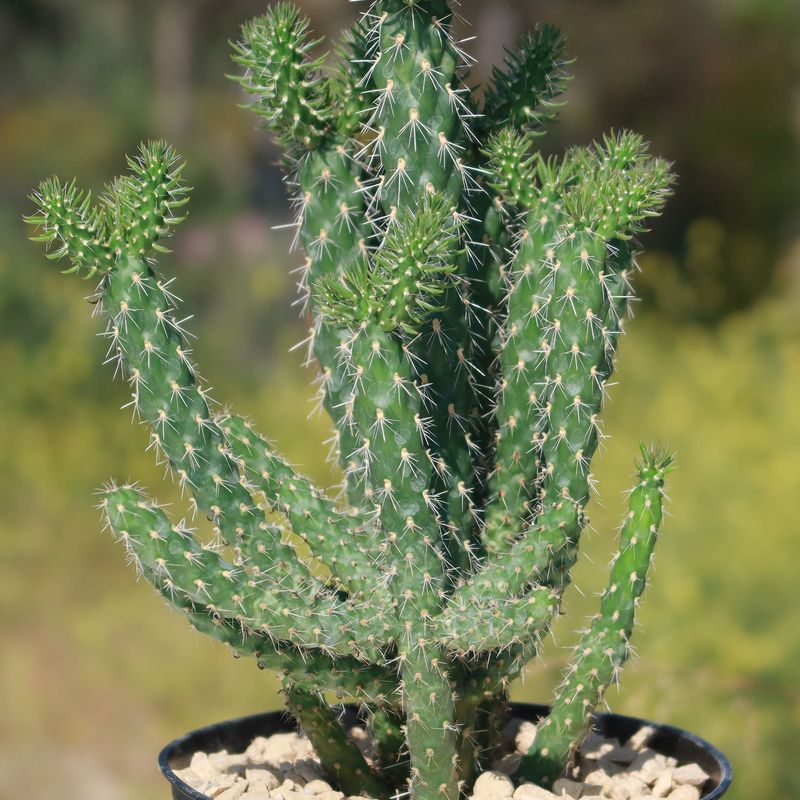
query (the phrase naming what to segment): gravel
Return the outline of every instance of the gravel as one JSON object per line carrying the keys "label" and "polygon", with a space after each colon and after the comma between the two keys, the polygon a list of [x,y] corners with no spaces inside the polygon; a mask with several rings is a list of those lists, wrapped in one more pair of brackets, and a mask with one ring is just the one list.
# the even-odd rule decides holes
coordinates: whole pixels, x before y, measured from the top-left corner
{"label": "gravel", "polygon": [[[709,777],[697,763],[682,764],[647,747],[656,730],[645,725],[626,742],[603,738],[592,731],[580,745],[574,764],[567,776],[555,781],[552,792],[530,783],[514,784],[511,778],[521,755],[531,746],[536,734],[536,726],[528,721],[513,719],[505,729],[507,748],[477,779],[469,800],[541,800],[594,798],[616,800],[700,800]],[[216,800],[371,800],[363,797],[347,797],[326,781],[324,771],[307,738],[298,733],[280,733],[254,739],[243,754],[230,754],[226,751],[194,754],[188,767],[175,771],[179,778],[194,789]],[[374,751],[369,735],[362,727],[352,729],[352,738],[369,759]]]}

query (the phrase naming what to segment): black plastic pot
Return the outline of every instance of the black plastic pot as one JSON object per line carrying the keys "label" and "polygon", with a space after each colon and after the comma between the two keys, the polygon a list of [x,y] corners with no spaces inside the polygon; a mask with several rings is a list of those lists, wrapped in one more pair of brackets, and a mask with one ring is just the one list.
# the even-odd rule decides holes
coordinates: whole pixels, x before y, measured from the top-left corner
{"label": "black plastic pot", "polygon": [[[180,780],[173,770],[187,767],[192,756],[197,751],[214,752],[224,749],[232,753],[243,752],[254,738],[292,730],[291,721],[282,712],[269,712],[214,724],[192,732],[168,744],[159,754],[159,768],[171,785],[173,800],[210,800],[206,795],[201,794]],[[647,746],[666,756],[673,756],[681,763],[697,763],[711,776],[701,800],[716,800],[724,795],[732,781],[732,768],[726,757],[710,743],[680,728],[616,714],[598,714],[594,728],[604,735],[624,741],[645,725],[652,725],[657,730]],[[547,706],[535,704],[511,704],[512,716],[535,721],[547,713]],[[346,709],[352,723],[356,722],[355,709]]]}

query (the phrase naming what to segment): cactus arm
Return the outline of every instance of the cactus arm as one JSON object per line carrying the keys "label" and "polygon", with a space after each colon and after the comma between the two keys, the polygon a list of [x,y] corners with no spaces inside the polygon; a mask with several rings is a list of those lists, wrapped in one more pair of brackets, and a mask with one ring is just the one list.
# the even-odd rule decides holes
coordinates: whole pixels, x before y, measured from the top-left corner
{"label": "cactus arm", "polygon": [[[474,115],[469,89],[461,85],[460,63],[464,56],[451,36],[451,12],[445,0],[378,0],[365,18],[372,58],[370,66],[372,113],[362,133],[367,142],[363,151],[373,173],[367,188],[373,194],[373,208],[381,208],[389,224],[399,208],[412,207],[427,193],[447,194],[461,214],[480,190],[477,180],[481,171],[472,167],[467,144]],[[473,384],[480,379],[472,354],[473,346],[466,313],[469,308],[468,258],[466,254],[459,261],[458,277],[444,297],[441,310],[431,312],[417,339],[408,346],[418,360],[419,381],[428,387],[428,409],[434,433],[432,449],[442,469],[434,475],[431,491],[442,497],[442,515],[448,522],[445,544],[454,563],[466,572],[470,558],[460,542],[468,540],[476,511],[476,485],[469,436],[474,433],[476,400]],[[464,228],[465,246],[473,248],[469,230]]]}
{"label": "cactus arm", "polygon": [[242,26],[242,39],[233,45],[234,59],[244,70],[244,74],[236,79],[248,94],[256,97],[249,107],[262,118],[277,140],[289,147],[310,148],[318,144],[331,125],[334,111],[328,105],[325,86],[318,74],[324,58],[310,58],[309,53],[322,41],[308,39],[309,22],[292,3],[280,2],[263,15]]}
{"label": "cactus arm", "polygon": [[231,455],[240,465],[253,488],[264,493],[269,507],[286,515],[295,531],[308,546],[311,553],[322,561],[342,588],[362,597],[381,586],[383,575],[373,563],[374,557],[366,549],[369,543],[358,520],[344,515],[318,490],[308,480],[297,474],[257,432],[241,417],[227,415],[219,418],[218,422],[230,446]]}
{"label": "cactus arm", "polygon": [[142,574],[159,589],[184,596],[196,605],[204,605],[209,612],[237,620],[248,629],[260,631],[277,640],[289,640],[304,648],[317,648],[327,652],[364,657],[365,651],[373,649],[372,640],[384,641],[386,637],[382,611],[371,609],[368,616],[361,616],[354,605],[341,603],[334,594],[308,586],[287,589],[282,583],[282,576],[273,577],[257,568],[238,567],[225,561],[213,545],[200,546],[184,524],[173,525],[163,511],[133,486],[112,487],[107,496],[106,513],[109,526],[124,543],[131,559]]}
{"label": "cactus arm", "polygon": [[347,795],[364,795],[381,800],[386,800],[390,794],[389,786],[372,769],[338,718],[333,708],[327,704],[322,696],[305,686],[302,678],[295,675],[285,675],[283,681],[288,709],[303,729],[328,775]]}
{"label": "cactus arm", "polygon": [[503,599],[499,602],[491,598],[455,606],[452,600],[437,621],[442,632],[441,640],[446,647],[462,655],[508,648],[520,642],[538,638],[558,609],[560,598],[551,588],[542,587],[531,590],[524,597]]}
{"label": "cactus arm", "polygon": [[275,640],[266,635],[244,630],[238,621],[209,614],[204,607],[196,606],[184,596],[173,593],[166,596],[169,604],[183,613],[189,622],[198,632],[216,639],[228,646],[235,656],[254,656],[260,669],[268,669],[287,674],[303,674],[306,687],[315,692],[330,692],[340,699],[351,698],[372,704],[389,706],[396,701],[397,677],[390,668],[367,664],[351,656],[337,656],[313,650],[302,650],[289,642]]}
{"label": "cactus arm", "polygon": [[[361,96],[355,75],[342,80],[329,80],[323,88],[316,79],[323,60],[309,61],[306,57],[308,20],[289,4],[282,3],[243,26],[241,41],[234,46],[234,61],[246,70],[237,80],[257,99],[251,107],[258,114],[267,117],[267,125],[277,140],[287,148],[296,188],[297,229],[307,255],[301,287],[307,302],[310,286],[325,276],[364,266],[371,229],[365,217],[361,178],[362,171],[348,139],[356,119],[360,117]],[[308,342],[321,367],[320,392],[322,403],[336,426],[334,454],[346,474],[349,499],[355,507],[364,503],[358,482],[350,476],[362,466],[353,455],[361,443],[348,414],[353,387],[339,354],[344,334],[316,313]],[[316,116],[311,128],[302,128],[300,116],[285,117],[283,98],[294,98],[294,107],[302,107],[301,98],[308,104],[304,112]],[[363,44],[358,34],[350,42],[350,55],[355,58]],[[293,45],[287,48],[288,38],[303,42],[302,53]],[[323,92],[327,101],[327,110],[321,111]],[[337,113],[340,102],[345,102],[344,113]],[[305,97],[313,92],[314,100],[311,104]],[[316,312],[315,298],[311,297],[312,310]],[[280,94],[272,87],[282,86]]]}
{"label": "cactus arm", "polygon": [[[563,582],[573,561],[590,484],[589,464],[597,442],[597,427],[618,334],[620,303],[614,303],[605,282],[616,261],[607,257],[610,243],[630,237],[644,219],[656,212],[668,194],[671,178],[666,164],[650,158],[640,138],[626,133],[606,139],[603,146],[571,152],[559,168],[538,160],[536,197],[518,191],[516,199],[530,203],[523,234],[511,268],[511,277],[520,276],[509,294],[501,363],[504,372],[498,409],[497,488],[487,510],[487,550],[497,549],[520,529],[507,525],[513,518],[526,520],[532,482],[539,480],[541,510],[536,517],[534,528],[564,532],[550,554],[563,559],[544,572],[543,579]],[[498,139],[492,153],[506,184],[512,185],[513,167],[509,161],[509,142],[516,147],[522,139],[505,137]],[[508,514],[508,477],[515,478],[516,516]],[[556,226],[542,237],[540,231],[554,219],[558,200],[564,211],[555,218]],[[543,565],[536,562],[517,573],[528,578]],[[535,284],[535,292],[524,292],[528,283]],[[530,299],[527,316],[520,316]]]}
{"label": "cactus arm", "polygon": [[438,650],[420,642],[414,644],[406,651],[401,651],[401,684],[405,717],[405,735],[411,762],[409,786],[413,797],[428,800],[439,798],[454,800],[458,797],[457,764],[458,733],[455,722],[455,704],[449,678],[445,668],[445,662]]}
{"label": "cactus arm", "polygon": [[353,158],[351,146],[328,140],[304,159],[297,172],[297,182],[300,189],[298,230],[307,255],[304,278],[314,315],[310,346],[321,367],[320,395],[324,407],[336,426],[336,440],[335,455],[346,476],[350,503],[356,506],[364,504],[363,489],[350,475],[361,466],[353,454],[359,446],[359,438],[349,414],[353,385],[341,355],[342,344],[348,335],[319,313],[318,299],[310,290],[319,280],[345,272],[365,269],[367,260],[367,243],[371,230],[364,214],[364,199],[360,191],[360,167]]}
{"label": "cactus arm", "polygon": [[486,94],[481,122],[484,130],[507,124],[534,133],[540,133],[544,125],[552,120],[559,105],[558,98],[566,91],[570,78],[565,68],[571,62],[565,55],[566,40],[553,25],[538,26],[523,37],[515,51],[508,51],[503,70],[495,66],[492,71],[492,83]]}
{"label": "cactus arm", "polygon": [[69,185],[62,185],[57,178],[51,178],[42,182],[31,198],[37,207],[37,213],[25,216],[24,220],[39,232],[30,239],[46,244],[48,259],[57,260],[67,256],[72,265],[66,272],[86,271],[86,277],[90,279],[97,271],[106,272],[112,268],[117,257],[107,241],[106,221],[100,210],[92,206],[91,194],[80,192],[74,180]]}
{"label": "cactus arm", "polygon": [[646,578],[662,517],[664,475],[670,468],[673,457],[642,447],[642,458],[638,465],[639,482],[628,498],[629,511],[621,529],[619,549],[613,560],[609,584],[602,596],[599,614],[594,618],[575,650],[564,679],[558,690],[549,716],[540,724],[532,747],[521,763],[519,775],[548,787],[563,771],[574,748],[589,729],[593,711],[608,686],[617,679],[629,652],[629,642],[639,601],[646,584]]}
{"label": "cactus arm", "polygon": [[369,40],[375,58],[371,66],[371,79],[374,86],[374,110],[365,130],[373,135],[371,153],[383,174],[377,189],[379,201],[387,214],[392,208],[411,205],[430,188],[457,196],[466,177],[459,155],[463,148],[463,126],[470,116],[469,107],[458,88],[459,56],[449,34],[451,15],[445,0],[414,0],[413,4],[400,0],[378,0],[369,13],[372,24]]}
{"label": "cactus arm", "polygon": [[396,787],[405,786],[410,775],[410,765],[406,752],[405,738],[403,731],[404,719],[397,709],[387,706],[371,708],[369,728],[379,756],[382,769],[392,786]]}
{"label": "cactus arm", "polygon": [[[45,237],[65,228],[65,222],[80,212],[83,219],[105,220],[106,246],[116,254],[112,268],[105,270],[99,293],[108,318],[109,357],[127,377],[132,389],[131,407],[151,426],[151,446],[166,458],[181,487],[191,489],[197,510],[213,519],[235,549],[243,532],[258,526],[250,494],[241,484],[238,466],[224,453],[224,439],[213,426],[206,396],[197,381],[188,346],[175,311],[174,296],[144,260],[178,220],[173,213],[175,204],[183,204],[186,195],[179,181],[182,166],[169,146],[159,142],[142,146],[139,157],[132,161],[131,174],[116,181],[103,201],[103,207],[87,213],[85,198],[77,209],[61,202],[60,218],[54,214],[56,198],[79,198],[73,190],[61,189],[55,180],[44,184],[36,197],[41,213],[30,220],[42,227]],[[307,579],[290,547],[277,539],[264,555],[265,564],[284,564],[298,582]],[[92,272],[93,260],[73,263]]]}
{"label": "cactus arm", "polygon": [[[360,124],[362,96],[357,78],[359,70],[344,80],[330,79],[321,87],[316,76],[323,61],[307,61],[304,51],[291,46],[287,55],[284,39],[289,35],[305,43],[309,21],[288,4],[281,3],[242,27],[242,39],[234,47],[234,61],[246,70],[237,80],[256,98],[253,110],[264,117],[277,140],[287,148],[294,182],[298,191],[296,197],[298,235],[307,255],[300,287],[307,302],[311,285],[324,276],[364,265],[371,229],[365,217],[361,178],[362,168],[354,156],[354,146],[347,138]],[[321,366],[320,395],[324,407],[336,425],[334,454],[345,472],[350,503],[361,506],[364,499],[355,480],[349,477],[352,470],[360,467],[352,458],[360,440],[347,415],[352,386],[339,358],[343,334],[315,313],[309,341],[309,358],[312,351]],[[315,100],[306,109],[319,117],[310,128],[299,127],[300,116],[286,120],[281,98],[295,97],[295,106],[311,92]],[[355,59],[363,43],[357,34],[350,43],[350,55]],[[283,87],[280,96],[270,87],[274,85]],[[279,28],[290,33],[275,34]],[[328,105],[323,112],[323,98]],[[312,311],[317,311],[312,297]],[[279,49],[282,57],[274,57]]]}

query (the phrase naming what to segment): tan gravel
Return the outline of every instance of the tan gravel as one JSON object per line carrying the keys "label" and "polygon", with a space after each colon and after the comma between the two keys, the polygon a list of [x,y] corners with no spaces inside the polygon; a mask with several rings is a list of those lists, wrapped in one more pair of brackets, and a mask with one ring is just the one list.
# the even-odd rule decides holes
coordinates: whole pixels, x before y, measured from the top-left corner
{"label": "tan gravel", "polygon": [[[699,800],[709,776],[699,765],[678,763],[648,747],[655,729],[645,726],[626,742],[605,739],[592,731],[579,747],[574,765],[566,776],[556,781],[551,792],[531,783],[514,784],[511,778],[522,754],[529,749],[536,736],[536,724],[523,720],[512,720],[504,731],[508,747],[476,781],[469,800],[580,800],[587,798],[614,800]],[[194,754],[188,767],[175,772],[181,780],[214,800],[371,800],[363,797],[347,797],[328,783],[323,769],[307,738],[299,733],[280,733],[254,739],[243,754],[231,754],[226,751],[208,754],[200,752]],[[374,746],[367,732],[358,726],[351,732],[355,742],[370,761],[374,755]]]}

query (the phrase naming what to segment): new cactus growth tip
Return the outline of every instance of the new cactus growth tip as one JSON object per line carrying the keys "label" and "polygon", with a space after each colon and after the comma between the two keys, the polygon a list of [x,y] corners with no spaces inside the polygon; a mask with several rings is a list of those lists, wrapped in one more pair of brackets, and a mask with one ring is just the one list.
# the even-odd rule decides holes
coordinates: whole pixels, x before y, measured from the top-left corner
{"label": "new cactus growth tip", "polygon": [[[547,159],[537,147],[568,83],[564,39],[549,25],[534,30],[494,73],[481,103],[466,81],[469,58],[451,32],[452,13],[445,0],[376,0],[330,59],[320,57],[305,17],[283,2],[244,26],[233,55],[252,109],[282,148],[305,257],[301,290],[313,323],[308,340],[310,357],[319,367],[319,396],[335,427],[334,455],[344,474],[343,496],[335,500],[296,472],[246,419],[213,405],[196,371],[171,284],[154,266],[188,199],[181,159],[162,141],[145,145],[96,203],[73,184],[45,180],[33,197],[38,210],[28,219],[53,258],[67,257],[71,272],[100,277],[96,306],[107,321],[108,359],[130,384],[131,406],[150,431],[152,449],[191,498],[192,511],[213,521],[213,541],[199,539],[186,521],[177,522],[137,485],[109,485],[101,502],[106,521],[139,572],[198,629],[281,674],[289,709],[310,737],[331,776],[345,792],[383,798],[408,791],[415,800],[455,800],[490,758],[511,683],[534,655],[559,610],[577,553],[593,482],[590,463],[602,435],[599,421],[632,291],[638,235],[666,201],[672,180],[669,164],[650,155],[640,136],[623,131]],[[518,774],[546,786],[559,776],[590,725],[592,712],[622,667],[662,515],[662,487],[670,456],[644,448],[608,584]],[[341,726],[332,698],[360,702],[377,743],[381,769],[367,763]]]}

